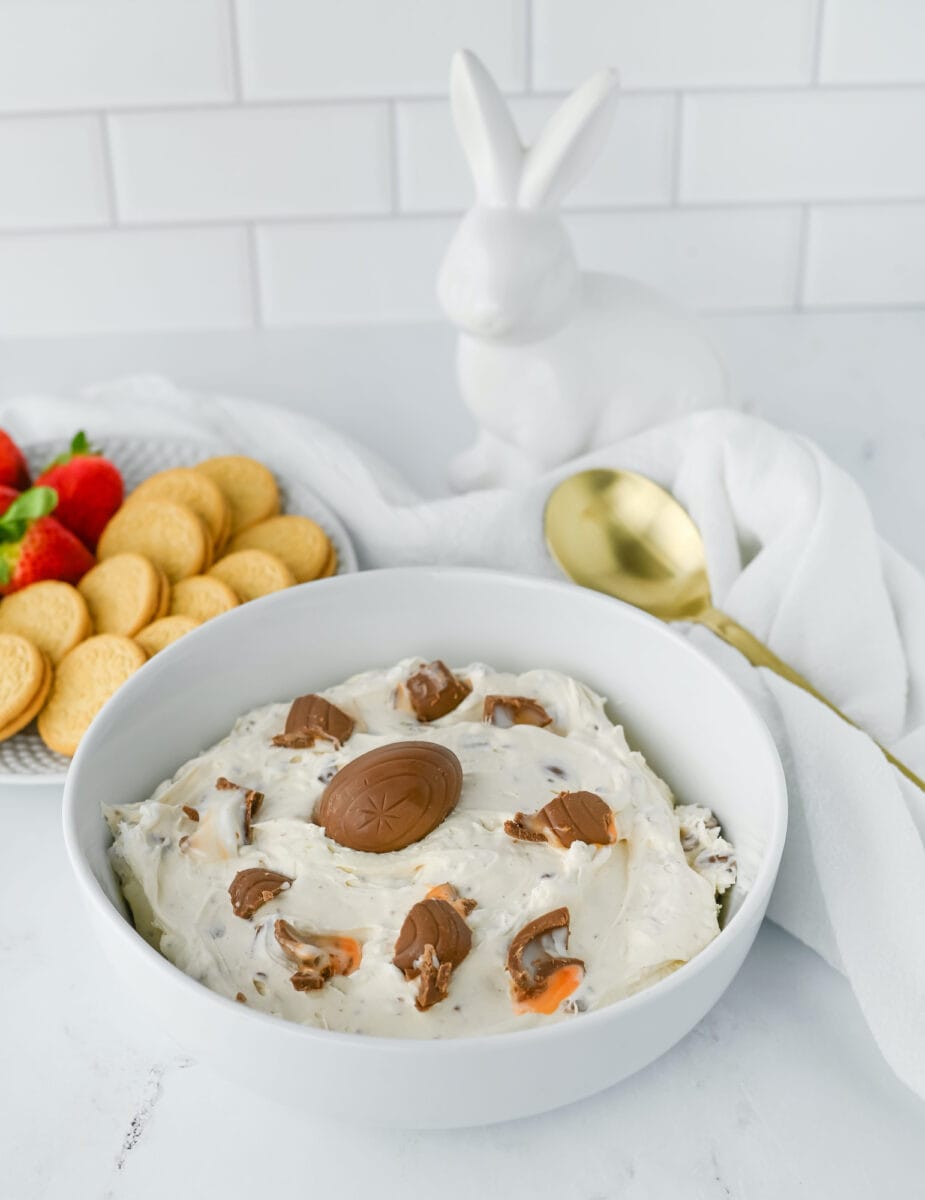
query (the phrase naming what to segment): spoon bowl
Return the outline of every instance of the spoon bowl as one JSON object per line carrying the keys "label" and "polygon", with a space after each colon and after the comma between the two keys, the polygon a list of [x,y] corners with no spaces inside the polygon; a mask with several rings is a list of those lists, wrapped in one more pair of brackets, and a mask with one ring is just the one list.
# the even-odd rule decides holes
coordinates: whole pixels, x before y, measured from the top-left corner
{"label": "spoon bowl", "polygon": [[614,596],[667,621],[686,619],[711,604],[704,546],[698,529],[684,508],[664,489],[647,477],[627,471],[593,469],[568,477],[550,494],[545,513],[545,530],[549,548],[563,571],[577,583]]}

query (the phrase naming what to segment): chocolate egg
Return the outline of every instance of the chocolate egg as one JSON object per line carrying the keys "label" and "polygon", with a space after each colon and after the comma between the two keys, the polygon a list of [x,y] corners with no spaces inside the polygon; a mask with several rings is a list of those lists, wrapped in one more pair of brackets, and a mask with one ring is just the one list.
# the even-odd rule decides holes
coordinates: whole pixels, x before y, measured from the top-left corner
{"label": "chocolate egg", "polygon": [[458,801],[462,785],[462,768],[456,755],[441,745],[422,741],[402,741],[377,748],[358,757],[339,770],[325,789],[315,813],[315,820],[331,839],[348,848],[375,853],[383,853],[401,849],[424,838],[446,818]]}

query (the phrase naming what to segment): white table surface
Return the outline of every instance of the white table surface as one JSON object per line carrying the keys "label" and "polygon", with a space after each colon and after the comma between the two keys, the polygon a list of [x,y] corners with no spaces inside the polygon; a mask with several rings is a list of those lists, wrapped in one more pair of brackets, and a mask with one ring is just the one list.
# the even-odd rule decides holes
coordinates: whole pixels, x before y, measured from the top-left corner
{"label": "white table surface", "polygon": [[[912,1197],[925,1195],[925,1105],[896,1081],[872,1043],[848,985],[819,959],[773,925],[766,924],[746,965],[721,1002],[681,1044],[643,1072],[598,1097],[533,1121],[451,1133],[379,1133],[310,1123],[301,1115],[252,1096],[199,1064],[133,1009],[92,942],[70,879],[60,834],[60,789],[10,786],[0,793],[6,849],[0,880],[0,1200],[145,1200],[156,1197],[347,1196],[588,1200],[652,1198]],[[440,492],[447,457],[469,437],[471,424],[454,399],[451,336],[439,326],[23,342],[0,345],[0,399],[33,391],[74,392],[80,385],[122,373],[153,369],[199,388],[259,396],[322,417],[378,449],[426,493]],[[715,318],[713,327],[729,358],[738,393],[749,410],[813,437],[865,486],[883,533],[925,569],[925,504],[925,313]]]}

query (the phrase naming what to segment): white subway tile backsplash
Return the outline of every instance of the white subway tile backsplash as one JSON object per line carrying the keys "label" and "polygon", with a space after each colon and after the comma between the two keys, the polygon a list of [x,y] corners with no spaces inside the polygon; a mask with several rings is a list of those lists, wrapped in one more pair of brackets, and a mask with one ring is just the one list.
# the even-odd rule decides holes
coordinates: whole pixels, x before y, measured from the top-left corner
{"label": "white subway tile backsplash", "polygon": [[579,260],[585,268],[629,275],[667,292],[693,309],[722,310],[741,308],[787,308],[793,304],[799,265],[799,210],[791,208],[753,210],[728,209],[569,215],[566,222],[574,237]]}
{"label": "white subway tile backsplash", "polygon": [[820,76],[823,83],[897,83],[925,81],[925,4],[920,0],[827,0],[823,29]]}
{"label": "white subway tile backsplash", "polygon": [[118,213],[126,222],[293,216],[332,213],[386,212],[391,204],[388,106],[384,105],[354,104],[305,108],[226,109],[191,113],[129,114],[110,118]]}
{"label": "white subway tile backsplash", "polygon": [[681,183],[681,200],[701,202],[900,198],[925,195],[925,90],[830,91],[694,96],[685,99]]}
{"label": "white subway tile backsplash", "polygon": [[109,210],[101,127],[98,117],[9,118],[0,122],[0,228],[28,229],[61,225],[90,226],[109,222]]}
{"label": "white subway tile backsplash", "polygon": [[604,63],[618,67],[624,84],[611,134],[596,161],[565,200],[565,214],[585,266],[637,276],[699,308],[718,310],[925,303],[925,0],[388,0],[0,0],[0,336],[251,326],[258,310],[270,324],[410,320],[436,316],[435,277],[458,213],[474,195],[446,102],[450,54],[464,44],[481,55],[505,92],[525,142],[529,144],[568,91]]}
{"label": "white subway tile backsplash", "polygon": [[852,205],[816,208],[811,211],[807,243],[807,261],[804,299],[806,304],[830,307],[868,305],[872,306],[925,304],[925,203],[890,205]]}
{"label": "white subway tile backsplash", "polygon": [[223,0],[70,0],[30,0],[0,3],[0,111],[56,109],[220,101],[231,98],[233,91],[227,7]]}
{"label": "white subway tile backsplash", "polygon": [[[586,177],[577,185],[566,202],[569,207],[658,204],[670,201],[674,150],[675,103],[670,96],[628,96],[621,98],[608,142]],[[398,159],[400,208],[411,211],[456,211],[471,202],[474,188],[461,152],[447,101],[410,101],[398,103]],[[523,98],[511,100],[511,107],[523,140],[530,145],[560,101],[542,98]]]}
{"label": "white subway tile backsplash", "polygon": [[483,57],[503,88],[517,90],[525,83],[525,0],[339,0],[236,0],[245,98],[276,99],[404,94],[442,94],[446,92],[450,56],[459,46],[469,46]]}
{"label": "white subway tile backsplash", "polygon": [[258,230],[258,256],[260,261],[263,317],[267,325],[321,324],[372,321],[384,322],[426,319],[439,315],[435,295],[436,272],[456,222],[439,218],[342,222],[314,222],[310,224],[262,228]]}
{"label": "white subway tile backsplash", "polygon": [[810,81],[817,0],[669,0],[533,0],[533,86],[538,89],[560,90],[574,85],[601,65],[617,66],[627,88],[662,88],[803,83]]}
{"label": "white subway tile backsplash", "polygon": [[246,236],[242,228],[159,231],[117,231],[0,237],[0,336],[8,336],[246,327],[253,319]]}

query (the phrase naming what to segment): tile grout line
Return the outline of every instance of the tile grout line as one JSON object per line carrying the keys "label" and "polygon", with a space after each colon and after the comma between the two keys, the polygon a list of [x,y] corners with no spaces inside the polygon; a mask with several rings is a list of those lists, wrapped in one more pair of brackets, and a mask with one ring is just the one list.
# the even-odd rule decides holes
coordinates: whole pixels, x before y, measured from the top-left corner
{"label": "tile grout line", "polygon": [[[772,304],[764,306],[752,304],[739,307],[707,307],[695,309],[697,315],[706,319],[765,318],[795,318],[803,315],[845,317],[873,314],[919,314],[923,305],[915,302],[882,303],[852,302],[840,305],[826,304],[808,305],[802,313],[795,313],[791,306]],[[268,321],[261,327],[264,332],[273,332],[369,326],[372,319],[364,315],[330,318],[325,320],[280,318]],[[445,318],[428,310],[414,315],[396,315],[376,319],[376,324],[385,327],[413,324],[445,325]],[[153,332],[181,333],[188,332],[187,328],[174,328],[167,330],[148,330],[134,331],[142,335]],[[210,330],[232,330],[240,327],[224,326],[192,327],[195,332]],[[17,335],[30,338],[49,336],[44,334]],[[76,336],[63,334],[51,336]]]}
{"label": "tile grout line", "polygon": [[257,232],[257,223],[254,219],[246,224],[246,240],[248,265],[250,276],[250,287],[253,327],[258,330],[265,328],[262,279]]}
{"label": "tile grout line", "polygon": [[[271,227],[314,226],[327,223],[362,225],[378,221],[407,223],[457,220],[465,210],[465,204],[455,208],[390,211],[386,209],[367,212],[333,211],[285,215],[242,213],[219,217],[188,217],[121,221],[115,228],[122,233],[136,233],[235,228],[253,222]],[[835,209],[860,208],[883,208],[890,209],[919,208],[925,206],[925,197],[889,198],[812,199],[794,197],[778,200],[744,200],[690,201],[680,205],[669,203],[565,206],[562,211],[565,218],[590,216],[595,217],[668,216],[672,215],[785,212],[793,212],[809,206]],[[108,227],[76,223],[21,227],[0,227],[1,238],[55,236],[81,233],[96,236],[107,233]]]}
{"label": "tile grout line", "polygon": [[674,207],[681,207],[681,200],[682,162],[683,157],[685,136],[684,125],[684,117],[685,107],[683,91],[679,91],[675,96],[673,113],[674,117],[674,140],[671,175],[671,202]]}
{"label": "tile grout line", "polygon": [[917,301],[880,302],[852,301],[841,304],[828,303],[816,304],[809,303],[798,313],[788,306],[771,306],[765,307],[746,305],[739,308],[707,308],[699,310],[702,315],[721,318],[764,316],[779,316],[800,317],[806,315],[824,315],[835,316],[874,313],[921,314],[923,302]]}
{"label": "tile grout line", "polygon": [[[767,318],[798,319],[805,316],[819,316],[851,318],[890,315],[904,317],[918,317],[922,310],[921,302],[908,301],[888,303],[855,301],[839,305],[828,303],[807,305],[801,314],[795,313],[792,307],[771,304],[764,306],[751,304],[738,307],[705,307],[697,310],[699,315],[709,321],[716,320]],[[51,331],[0,331],[2,339],[29,342],[52,338],[110,337],[114,336],[143,337],[157,336],[182,337],[191,334],[244,333],[253,332],[253,326],[224,322],[184,325],[165,325],[158,323],[140,328],[131,327],[127,329],[111,325],[76,332],[71,328],[57,326]],[[366,314],[325,320],[296,320],[281,318],[265,321],[260,330],[270,333],[316,329],[368,327],[371,320]],[[381,318],[377,322],[383,326],[415,324],[428,325],[444,325],[443,318],[429,310],[415,314]]]}
{"label": "tile grout line", "polygon": [[799,313],[807,310],[806,300],[808,265],[808,254],[811,213],[811,204],[804,204],[801,211],[798,241],[797,269],[796,273],[794,303],[794,310]]}
{"label": "tile grout line", "polygon": [[238,104],[243,103],[243,76],[237,6],[234,0],[226,0],[226,10],[228,18],[228,33],[234,102]]}
{"label": "tile grout line", "polygon": [[814,23],[812,49],[812,73],[811,82],[817,89],[820,85],[823,45],[824,39],[826,8],[827,0],[817,0],[817,9]]}
{"label": "tile grout line", "polygon": [[524,0],[525,4],[524,15],[524,91],[528,94],[533,93],[533,0]]}
{"label": "tile grout line", "polygon": [[109,118],[105,113],[99,113],[99,119],[107,204],[109,211],[110,228],[119,228],[119,211]]}
{"label": "tile grout line", "polygon": [[[708,97],[737,97],[762,95],[801,95],[813,90],[826,95],[849,94],[854,96],[896,93],[920,97],[925,95],[925,79],[885,82],[827,82],[815,88],[810,84],[751,84],[712,86],[688,86],[680,89],[667,86],[620,88],[622,98],[673,98],[680,93],[693,98]],[[243,105],[238,98],[212,100],[179,100],[173,103],[166,102],[102,105],[82,104],[69,108],[51,107],[27,110],[0,109],[0,123],[6,120],[43,120],[104,115],[129,117],[142,115],[163,116],[234,111]],[[393,102],[414,105],[447,101],[447,93],[435,92],[379,94],[343,96],[297,96],[277,98],[246,97],[243,107],[264,110],[284,108],[312,108],[368,106]],[[504,89],[505,96],[560,100],[569,95],[568,89],[549,88],[541,90]]]}

